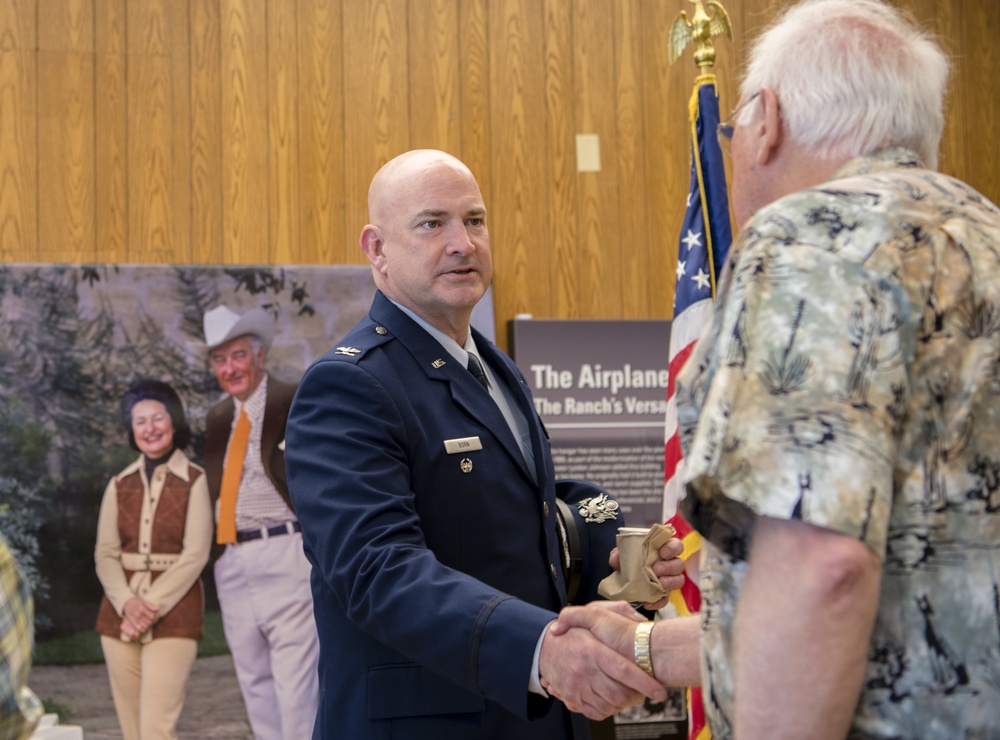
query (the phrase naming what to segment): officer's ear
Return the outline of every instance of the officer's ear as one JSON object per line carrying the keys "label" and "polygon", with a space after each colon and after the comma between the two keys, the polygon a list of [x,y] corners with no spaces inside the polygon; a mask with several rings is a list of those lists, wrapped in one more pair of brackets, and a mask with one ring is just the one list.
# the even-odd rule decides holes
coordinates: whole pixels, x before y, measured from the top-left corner
{"label": "officer's ear", "polygon": [[360,246],[362,251],[372,265],[374,269],[380,273],[384,273],[387,261],[384,251],[384,241],[381,230],[377,225],[369,224],[364,227],[361,233],[360,240]]}

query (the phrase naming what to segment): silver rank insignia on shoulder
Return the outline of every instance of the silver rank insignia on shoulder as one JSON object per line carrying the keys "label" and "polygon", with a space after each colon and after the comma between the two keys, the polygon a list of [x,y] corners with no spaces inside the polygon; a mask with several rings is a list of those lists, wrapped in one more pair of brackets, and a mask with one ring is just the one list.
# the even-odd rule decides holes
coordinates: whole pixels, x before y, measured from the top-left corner
{"label": "silver rank insignia on shoulder", "polygon": [[460,463],[460,468],[463,473],[468,473],[472,471],[473,467],[472,461],[468,458],[463,458]]}
{"label": "silver rank insignia on shoulder", "polygon": [[438,369],[446,364],[445,360],[440,359],[436,359],[431,363],[433,368]]}
{"label": "silver rank insignia on shoulder", "polygon": [[598,496],[582,500],[578,505],[578,511],[580,516],[588,523],[602,523],[606,521],[616,521],[619,508],[618,502],[610,498],[604,492]]}
{"label": "silver rank insignia on shoulder", "polygon": [[338,346],[335,351],[336,354],[348,356],[352,357],[359,353],[362,350],[352,347]]}

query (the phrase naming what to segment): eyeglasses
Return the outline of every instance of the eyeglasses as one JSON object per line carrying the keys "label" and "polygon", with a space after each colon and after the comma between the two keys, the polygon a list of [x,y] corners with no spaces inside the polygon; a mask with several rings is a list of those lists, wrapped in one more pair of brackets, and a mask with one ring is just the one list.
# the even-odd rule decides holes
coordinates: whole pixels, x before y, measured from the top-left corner
{"label": "eyeglasses", "polygon": [[746,106],[759,96],[760,91],[758,91],[738,105],[725,120],[719,123],[716,128],[718,142],[724,154],[731,157],[731,142],[734,132],[734,120]]}

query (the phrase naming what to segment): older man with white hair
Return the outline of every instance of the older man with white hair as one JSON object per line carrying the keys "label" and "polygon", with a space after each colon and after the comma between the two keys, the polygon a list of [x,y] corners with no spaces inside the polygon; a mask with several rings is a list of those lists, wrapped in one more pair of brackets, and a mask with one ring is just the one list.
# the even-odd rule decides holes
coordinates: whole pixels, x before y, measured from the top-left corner
{"label": "older man with white hair", "polygon": [[273,318],[261,308],[240,314],[223,305],[206,312],[204,324],[209,363],[227,397],[210,410],[206,422],[205,469],[216,511],[218,543],[226,548],[215,565],[215,577],[226,635],[253,732],[258,740],[286,740],[311,737],[318,699],[318,644],[309,579],[310,567],[303,553],[301,527],[292,507],[286,476],[283,444],[288,413],[296,387],[267,376],[264,358],[274,336]]}
{"label": "older man with white hair", "polygon": [[[752,46],[737,111],[719,130],[732,144],[735,213],[743,227],[722,278],[714,318],[677,381],[687,471],[684,512],[704,537],[700,637],[697,618],[660,621],[652,632],[652,669],[663,684],[702,682],[712,736],[741,738],[1000,738],[1000,372],[1000,209],[965,183],[935,171],[949,63],[939,46],[891,5],[877,0],[807,0],[791,7]],[[637,621],[592,607],[565,615],[561,627],[587,624],[621,652],[632,652]]]}

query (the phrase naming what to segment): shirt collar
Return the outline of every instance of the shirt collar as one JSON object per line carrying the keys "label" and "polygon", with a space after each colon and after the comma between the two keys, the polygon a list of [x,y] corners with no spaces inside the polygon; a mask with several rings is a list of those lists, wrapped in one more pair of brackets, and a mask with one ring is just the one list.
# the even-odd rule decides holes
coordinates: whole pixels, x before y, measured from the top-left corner
{"label": "shirt collar", "polygon": [[190,469],[186,455],[179,449],[175,449],[166,464],[169,471],[179,478],[187,482],[189,479],[189,471]]}
{"label": "shirt collar", "polygon": [[411,318],[440,343],[449,354],[464,367],[468,365],[468,355],[470,351],[480,356],[470,329],[464,346],[458,344],[453,338],[431,325],[411,310],[387,296],[388,300]]}
{"label": "shirt collar", "polygon": [[830,179],[833,180],[881,172],[891,169],[902,168],[926,168],[918,155],[913,151],[903,147],[888,147],[869,154],[851,159],[841,166]]}
{"label": "shirt collar", "polygon": [[[181,449],[175,449],[165,464],[170,472],[185,481],[189,481],[189,460]],[[140,470],[144,463],[144,456],[140,453],[139,457],[134,461],[119,474],[118,478],[124,478],[131,474]]]}
{"label": "shirt collar", "polygon": [[260,382],[256,388],[245,401],[241,401],[234,396],[233,400],[235,404],[235,416],[239,415],[241,409],[245,406],[247,414],[251,419],[256,418],[263,410],[266,400],[266,388],[268,381],[268,376],[265,371]]}

